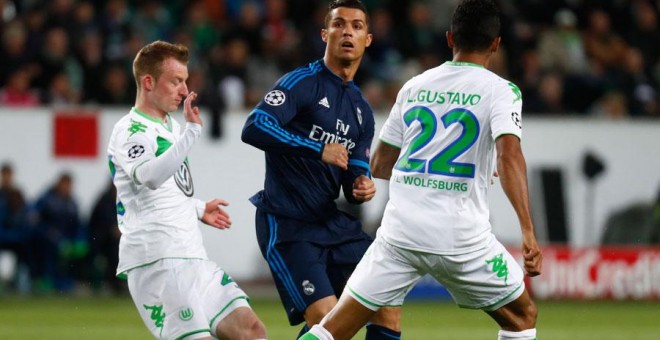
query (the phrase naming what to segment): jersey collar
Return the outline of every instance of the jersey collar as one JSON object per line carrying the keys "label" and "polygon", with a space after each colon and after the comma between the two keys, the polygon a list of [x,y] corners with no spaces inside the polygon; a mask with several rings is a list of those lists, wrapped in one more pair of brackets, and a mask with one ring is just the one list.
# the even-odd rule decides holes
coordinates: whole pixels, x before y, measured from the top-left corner
{"label": "jersey collar", "polygon": [[354,81],[352,80],[348,81],[344,83],[344,79],[329,69],[325,63],[324,59],[319,59],[321,60],[316,61],[322,66],[324,70],[330,74],[333,78],[337,80],[342,84],[349,86],[354,86]]}
{"label": "jersey collar", "polygon": [[166,121],[164,122],[160,120],[150,116],[143,112],[142,112],[135,107],[131,107],[131,111],[148,120],[159,124],[166,128],[167,130],[171,132],[172,130],[172,125],[171,121],[172,121],[171,117],[169,113],[166,114]]}
{"label": "jersey collar", "polygon": [[481,68],[485,68],[484,66],[479,64],[467,62],[460,62],[450,61],[446,61],[445,64],[452,66],[469,66]]}

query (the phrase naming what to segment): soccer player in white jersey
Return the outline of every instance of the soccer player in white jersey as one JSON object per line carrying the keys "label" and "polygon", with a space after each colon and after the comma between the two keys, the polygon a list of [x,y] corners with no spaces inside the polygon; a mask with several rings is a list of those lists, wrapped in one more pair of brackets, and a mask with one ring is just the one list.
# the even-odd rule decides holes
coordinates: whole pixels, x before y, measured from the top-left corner
{"label": "soccer player in white jersey", "polygon": [[504,190],[515,210],[522,230],[524,266],[527,275],[534,276],[541,273],[541,254],[534,233],[529,210],[526,167],[520,144],[522,97],[517,86],[487,70],[491,54],[496,52],[500,43],[499,30],[499,12],[492,0],[465,0],[459,4],[453,15],[451,30],[447,35],[449,47],[453,49],[453,60],[414,77],[403,86],[380,135],[380,142],[372,158],[372,176],[390,180],[390,198],[376,239],[354,271],[338,303],[319,325],[314,326],[302,339],[350,339],[378,308],[402,304],[406,295],[423,275],[429,274],[445,286],[460,307],[483,310],[500,325],[499,339],[536,339],[537,308],[525,288],[523,270],[491,232],[487,199],[487,190],[496,169]]}
{"label": "soccer player in white jersey", "polygon": [[[198,94],[189,91],[186,84],[187,76],[188,49],[184,46],[157,41],[142,47],[132,64],[137,86],[136,106],[115,125],[108,147],[109,164],[117,192],[117,215],[121,235],[117,276],[128,280],[129,291],[138,310],[147,327],[157,339],[208,339],[212,338],[251,339],[265,338],[265,327],[248,305],[247,296],[227,273],[207,258],[198,224],[199,220],[210,226],[222,229],[230,228],[230,217],[221,207],[228,203],[221,199],[213,199],[205,203],[193,197],[194,189],[187,155],[201,134],[202,121],[197,107],[191,106]],[[186,123],[183,131],[170,114],[184,101],[183,113]]]}

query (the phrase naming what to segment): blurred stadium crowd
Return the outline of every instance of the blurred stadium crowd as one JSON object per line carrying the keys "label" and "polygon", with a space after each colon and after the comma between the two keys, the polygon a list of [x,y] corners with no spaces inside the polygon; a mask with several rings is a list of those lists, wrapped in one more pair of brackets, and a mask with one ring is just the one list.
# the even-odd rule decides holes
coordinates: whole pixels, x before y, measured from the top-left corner
{"label": "blurred stadium crowd", "polygon": [[[304,63],[322,57],[324,49],[320,36],[327,4],[326,0],[175,0],[163,2],[152,0],[51,0],[0,0],[2,47],[0,51],[0,105],[12,106],[98,104],[103,105],[132,105],[135,97],[130,63],[138,49],[147,42],[159,39],[188,45],[192,53],[189,87],[202,94],[200,104],[211,108],[214,113],[251,107],[281,75]],[[660,0],[501,0],[503,46],[491,68],[496,72],[518,84],[524,95],[524,111],[530,114],[566,114],[617,117],[660,117],[660,26],[658,17]],[[444,34],[449,26],[451,13],[458,0],[363,0],[369,9],[374,42],[367,52],[356,81],[377,111],[387,112],[400,86],[411,76],[451,58]]]}
{"label": "blurred stadium crowd", "polygon": [[[0,0],[0,107],[106,105],[129,106],[134,103],[135,89],[131,67],[135,54],[144,44],[158,39],[185,44],[191,51],[189,88],[200,93],[199,103],[213,112],[212,136],[221,137],[217,119],[226,110],[244,110],[254,105],[278,78],[299,65],[322,57],[325,47],[320,37],[327,6],[326,0],[173,0],[165,2],[150,0],[51,0]],[[501,0],[503,45],[491,64],[492,70],[518,84],[524,94],[524,110],[527,115],[660,118],[660,0],[574,0],[554,1],[532,0]],[[34,202],[27,202],[12,181],[13,168],[7,163],[3,168],[0,190],[0,250],[11,250],[18,261],[10,282],[13,289],[28,291],[72,291],[77,281],[121,291],[124,283],[114,279],[118,239],[113,186],[109,186],[98,199],[88,221],[83,221],[70,189],[74,179],[65,173]],[[374,41],[367,51],[356,80],[377,112],[388,112],[401,85],[413,75],[452,58],[444,35],[457,0],[363,0],[369,8]],[[0,269],[0,291],[6,274]],[[660,195],[653,211],[660,212]]]}

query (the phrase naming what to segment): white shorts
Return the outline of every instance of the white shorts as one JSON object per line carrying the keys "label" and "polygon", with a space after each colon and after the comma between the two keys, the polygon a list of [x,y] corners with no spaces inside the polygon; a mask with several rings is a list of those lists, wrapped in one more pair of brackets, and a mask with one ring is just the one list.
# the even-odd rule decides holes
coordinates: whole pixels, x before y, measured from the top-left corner
{"label": "white shorts", "polygon": [[446,288],[460,307],[490,311],[495,310],[519,297],[525,289],[523,271],[507,250],[493,237],[489,245],[482,249],[471,253],[456,255],[441,255],[403,249],[390,244],[378,236],[371,245],[347,282],[346,290],[353,298],[374,311],[383,306],[401,306],[407,294],[425,274],[430,274]]}
{"label": "white shorts", "polygon": [[198,259],[162,259],[151,264],[133,269],[127,272],[129,290],[135,304],[146,326],[157,339],[195,339],[212,335],[216,337],[216,329],[221,320],[239,307],[249,307],[247,296],[229,276],[212,261]]}

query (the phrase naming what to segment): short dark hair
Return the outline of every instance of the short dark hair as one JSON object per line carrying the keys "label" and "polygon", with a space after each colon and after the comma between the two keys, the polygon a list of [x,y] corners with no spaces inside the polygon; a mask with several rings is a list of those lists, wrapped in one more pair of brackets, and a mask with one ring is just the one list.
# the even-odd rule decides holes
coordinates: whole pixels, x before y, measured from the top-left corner
{"label": "short dark hair", "polygon": [[180,44],[173,44],[162,41],[155,41],[143,47],[137,54],[133,63],[133,72],[138,89],[141,89],[140,78],[141,77],[148,74],[158,79],[162,73],[162,62],[168,58],[173,58],[182,63],[188,64],[189,54],[187,47]]}
{"label": "short dark hair", "polygon": [[366,25],[369,26],[369,16],[366,8],[364,4],[359,0],[334,0],[329,3],[328,7],[328,11],[325,18],[325,27],[328,27],[331,17],[331,12],[335,9],[341,7],[345,7],[349,8],[358,9],[364,12],[366,20]]}
{"label": "short dark hair", "polygon": [[456,48],[469,52],[483,51],[489,48],[492,43],[500,34],[500,14],[499,9],[493,0],[463,0],[457,7],[453,14],[451,25],[451,30],[453,34],[454,42]]}

